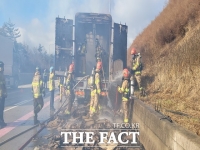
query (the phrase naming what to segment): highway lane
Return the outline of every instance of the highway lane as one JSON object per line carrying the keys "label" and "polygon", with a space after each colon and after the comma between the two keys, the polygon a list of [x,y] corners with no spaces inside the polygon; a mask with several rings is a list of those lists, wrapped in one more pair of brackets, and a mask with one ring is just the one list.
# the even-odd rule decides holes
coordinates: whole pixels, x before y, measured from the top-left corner
{"label": "highway lane", "polygon": [[[6,98],[4,114],[4,119],[8,126],[0,130],[0,143],[21,132],[33,126],[34,125],[33,120],[33,100],[31,90],[31,85],[23,85],[25,86],[21,86],[16,90],[8,90],[8,98]],[[0,149],[4,149],[15,150],[19,148],[24,143],[27,138],[32,136],[34,131],[30,131],[25,134],[1,146]],[[50,116],[50,110],[49,106],[50,94],[48,90],[46,90],[46,96],[44,99],[44,106],[40,113],[38,114],[38,118],[41,122],[49,118]],[[55,100],[56,100],[55,104],[55,108],[58,109],[59,108],[61,104],[58,100],[59,98],[57,94],[55,94]],[[57,89],[55,93],[59,93]]]}

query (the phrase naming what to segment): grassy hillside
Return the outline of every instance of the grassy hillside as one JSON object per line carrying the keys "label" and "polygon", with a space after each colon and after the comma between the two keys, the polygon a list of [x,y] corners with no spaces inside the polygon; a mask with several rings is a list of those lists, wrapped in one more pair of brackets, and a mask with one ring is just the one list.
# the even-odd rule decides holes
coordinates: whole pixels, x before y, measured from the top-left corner
{"label": "grassy hillside", "polygon": [[[170,116],[175,121],[181,125],[199,135],[200,135],[200,0],[169,0],[169,3],[156,19],[139,35],[136,38],[129,49],[129,53],[132,47],[134,47],[141,52],[144,65],[143,78],[143,82],[148,94],[148,98],[142,99],[146,102],[154,106],[157,102],[161,103],[161,110],[164,114]],[[128,62],[130,62],[130,55],[128,55]]]}

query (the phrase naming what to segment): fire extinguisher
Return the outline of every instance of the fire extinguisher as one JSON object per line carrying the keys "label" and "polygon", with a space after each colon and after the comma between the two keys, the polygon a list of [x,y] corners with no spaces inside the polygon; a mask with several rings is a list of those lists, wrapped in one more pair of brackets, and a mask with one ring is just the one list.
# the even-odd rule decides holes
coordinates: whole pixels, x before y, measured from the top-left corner
{"label": "fire extinguisher", "polygon": [[133,75],[130,79],[130,99],[133,99],[134,93],[134,80]]}
{"label": "fire extinguisher", "polygon": [[94,85],[95,83],[95,67],[93,67],[91,75],[91,85]]}

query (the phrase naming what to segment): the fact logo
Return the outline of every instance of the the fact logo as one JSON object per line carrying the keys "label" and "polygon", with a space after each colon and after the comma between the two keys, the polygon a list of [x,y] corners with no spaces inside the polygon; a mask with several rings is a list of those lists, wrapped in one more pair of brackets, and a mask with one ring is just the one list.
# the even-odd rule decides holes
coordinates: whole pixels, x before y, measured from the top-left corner
{"label": "the fact logo", "polygon": [[[119,133],[116,137],[115,132],[99,132],[100,135],[99,144],[103,144],[106,142],[104,142],[106,139],[107,143],[112,143],[119,144],[117,143],[124,144],[128,144],[130,140],[122,141],[122,136],[124,135],[128,136],[132,136],[132,139],[131,144],[137,144],[136,140],[136,136],[139,135],[139,132],[123,132]],[[72,144],[94,144],[95,140],[93,139],[94,133],[95,132],[61,132],[61,136],[64,135],[64,140],[63,144],[69,144],[68,137],[68,136],[72,136]],[[79,140],[79,142],[76,141]],[[109,133],[109,138],[108,136]],[[85,143],[84,141],[85,138]]]}
{"label": "the fact logo", "polygon": [[136,145],[138,144],[138,140],[137,138],[139,135],[139,125],[138,123],[132,124],[125,124],[113,123],[113,128],[111,129],[77,129],[75,133],[74,130],[70,132],[70,129],[65,132],[61,132],[61,136],[63,137],[63,145],[68,145],[72,144],[72,145],[76,144],[80,145],[85,144],[92,144],[96,143],[101,144],[110,144],[110,143],[118,145],[123,145],[132,144]]}

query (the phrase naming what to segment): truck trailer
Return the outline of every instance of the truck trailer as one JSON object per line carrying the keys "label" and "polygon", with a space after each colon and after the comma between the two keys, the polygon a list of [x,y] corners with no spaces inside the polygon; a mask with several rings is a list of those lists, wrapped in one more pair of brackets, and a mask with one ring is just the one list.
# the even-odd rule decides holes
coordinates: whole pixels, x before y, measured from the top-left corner
{"label": "truck trailer", "polygon": [[[55,71],[56,75],[60,77],[63,76],[71,63],[74,62],[75,66],[75,70],[74,74],[75,76],[75,80],[78,84],[75,89],[75,93],[76,99],[88,99],[88,95],[89,89],[86,76],[91,75],[92,70],[95,65],[96,67],[96,60],[95,56],[97,43],[99,44],[103,51],[102,61],[103,63],[103,80],[102,85],[104,94],[102,95],[106,96],[106,92],[108,87],[108,84],[114,79],[115,75],[122,71],[127,65],[127,35],[128,29],[127,25],[118,24],[113,22],[112,16],[110,14],[88,13],[77,13],[75,16],[75,25],[72,19],[67,19],[58,17],[56,18],[55,45]],[[87,51],[84,57],[78,53],[79,46],[85,42]]]}

